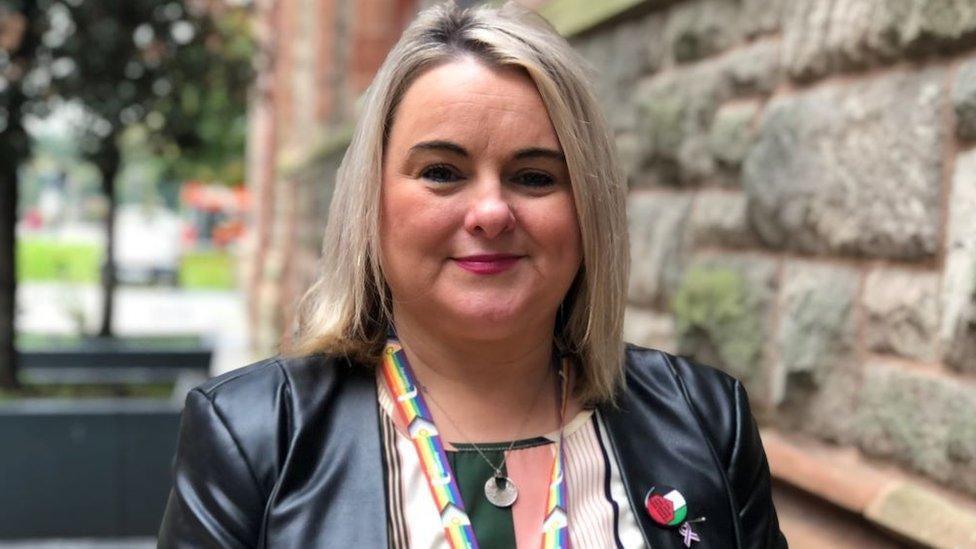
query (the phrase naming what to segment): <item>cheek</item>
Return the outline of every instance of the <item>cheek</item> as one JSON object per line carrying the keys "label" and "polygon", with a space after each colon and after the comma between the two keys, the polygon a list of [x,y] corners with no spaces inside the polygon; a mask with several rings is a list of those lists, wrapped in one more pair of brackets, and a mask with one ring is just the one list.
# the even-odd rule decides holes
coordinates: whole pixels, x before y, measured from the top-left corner
{"label": "cheek", "polygon": [[414,182],[397,181],[385,186],[381,201],[381,244],[385,257],[394,263],[415,262],[424,257],[428,260],[445,255],[451,232],[450,212],[436,201],[424,187]]}
{"label": "cheek", "polygon": [[539,242],[545,249],[554,266],[572,272],[573,277],[581,262],[581,237],[575,210],[571,198],[563,197],[559,202],[548,205],[540,211],[541,215],[537,218],[536,227]]}

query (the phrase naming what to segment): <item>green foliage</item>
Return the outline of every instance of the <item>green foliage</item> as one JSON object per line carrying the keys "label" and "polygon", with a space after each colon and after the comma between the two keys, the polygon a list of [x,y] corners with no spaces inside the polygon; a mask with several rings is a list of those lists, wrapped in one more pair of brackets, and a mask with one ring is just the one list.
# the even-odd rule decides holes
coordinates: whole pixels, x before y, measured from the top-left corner
{"label": "green foliage", "polygon": [[232,289],[235,284],[234,267],[235,263],[231,254],[227,252],[214,251],[186,253],[182,258],[179,275],[180,286],[189,289]]}
{"label": "green foliage", "polygon": [[28,140],[22,126],[22,118],[26,97],[24,91],[27,75],[30,69],[41,36],[33,22],[37,20],[40,13],[34,0],[0,0],[0,154],[0,164],[7,168],[11,163],[15,169],[19,159],[23,157],[28,149]]}
{"label": "green foliage", "polygon": [[57,105],[72,102],[83,106],[87,115],[78,128],[81,150],[96,162],[101,156],[114,154],[115,141],[125,128],[140,124],[149,130],[150,140],[157,153],[164,157],[172,176],[238,182],[242,176],[247,92],[253,74],[251,59],[254,52],[247,11],[219,4],[184,0],[37,0],[41,15],[32,27],[43,36],[30,77],[30,112],[42,117]]}
{"label": "green foliage", "polygon": [[[99,279],[99,270],[102,260],[102,250],[95,244],[61,242],[47,238],[19,239],[17,246],[17,281],[51,281],[77,283],[96,283]],[[235,285],[235,260],[228,251],[200,251],[186,253],[180,258],[179,278],[180,286],[189,289],[232,289]]]}
{"label": "green foliage", "polygon": [[243,181],[244,175],[243,153],[246,139],[246,114],[247,92],[253,73],[251,61],[255,53],[254,43],[251,38],[250,19],[246,11],[227,11],[222,17],[212,20],[214,25],[206,42],[186,52],[183,68],[174,74],[173,84],[178,91],[162,99],[157,107],[165,122],[163,135],[168,136],[169,140],[156,139],[156,145],[165,151],[171,176],[180,179],[195,179],[233,184]]}
{"label": "green foliage", "polygon": [[33,238],[18,240],[16,252],[17,278],[19,282],[30,281],[52,281],[82,283],[95,283],[99,278],[99,268],[102,261],[102,253],[99,247],[93,244],[79,243],[65,243],[50,239]]}
{"label": "green foliage", "polygon": [[676,326],[682,348],[690,350],[706,345],[714,349],[721,364],[740,376],[748,378],[760,362],[762,345],[760,318],[756,310],[755,300],[750,293],[748,283],[740,273],[728,268],[704,266],[695,266],[688,270],[673,301],[673,311],[677,322]]}
{"label": "green foliage", "polygon": [[[124,348],[134,350],[183,350],[200,348],[203,343],[201,336],[189,334],[168,334],[164,335],[128,335],[113,340],[112,344],[113,348]],[[72,348],[83,347],[91,342],[90,337],[74,334],[24,333],[18,333],[16,337],[17,348],[23,351],[38,351],[49,350],[53,348]]]}

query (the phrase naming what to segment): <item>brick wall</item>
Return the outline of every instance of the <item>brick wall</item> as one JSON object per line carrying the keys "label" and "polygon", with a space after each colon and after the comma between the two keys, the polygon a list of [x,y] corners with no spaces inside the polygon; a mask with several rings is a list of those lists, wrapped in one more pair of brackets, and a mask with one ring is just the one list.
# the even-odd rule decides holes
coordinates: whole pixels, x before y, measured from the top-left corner
{"label": "brick wall", "polygon": [[259,0],[255,5],[257,33],[261,47],[259,79],[251,109],[250,124],[248,185],[257,198],[242,266],[248,298],[252,345],[258,357],[275,351],[292,327],[295,305],[313,277],[331,191],[331,183],[342,149],[334,150],[333,142],[342,143],[355,116],[355,101],[364,90],[387,53],[417,10],[416,0]]}

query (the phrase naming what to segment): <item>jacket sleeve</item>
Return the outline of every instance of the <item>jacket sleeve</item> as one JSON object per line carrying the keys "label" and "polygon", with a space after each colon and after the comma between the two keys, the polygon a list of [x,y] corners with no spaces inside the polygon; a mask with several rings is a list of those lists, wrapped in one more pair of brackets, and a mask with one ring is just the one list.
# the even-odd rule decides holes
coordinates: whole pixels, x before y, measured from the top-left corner
{"label": "jacket sleeve", "polygon": [[733,403],[734,407],[734,436],[726,472],[736,503],[743,548],[767,548],[784,549],[788,547],[787,541],[780,530],[777,516],[772,499],[770,471],[757,426],[751,412],[746,393],[741,383],[737,379],[734,383]]}
{"label": "jacket sleeve", "polygon": [[257,546],[261,519],[264,507],[264,500],[250,465],[245,458],[238,441],[211,399],[197,388],[188,394],[183,412],[174,469],[174,486],[169,496],[158,538],[158,548],[200,548],[205,547],[238,548]]}

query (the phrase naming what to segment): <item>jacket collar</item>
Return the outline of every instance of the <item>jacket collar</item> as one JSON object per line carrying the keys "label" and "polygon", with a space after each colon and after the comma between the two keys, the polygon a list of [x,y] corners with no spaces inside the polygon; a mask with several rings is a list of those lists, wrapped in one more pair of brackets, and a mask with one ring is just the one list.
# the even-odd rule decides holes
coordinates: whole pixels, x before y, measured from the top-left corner
{"label": "jacket collar", "polygon": [[646,510],[644,502],[648,492],[652,487],[669,486],[681,492],[687,503],[689,520],[705,518],[690,525],[700,538],[702,547],[737,547],[734,525],[728,499],[717,495],[728,492],[724,473],[712,444],[705,435],[680,377],[663,354],[655,352],[637,355],[628,352],[626,388],[621,393],[615,406],[605,404],[600,409],[634,515],[649,547],[687,549],[676,528],[665,528],[657,525]]}
{"label": "jacket collar", "polygon": [[[677,530],[658,527],[645,511],[644,498],[653,486],[666,485],[679,489],[687,501],[690,519],[703,517],[707,520],[692,525],[705,546],[725,546],[736,537],[728,499],[714,496],[727,493],[727,484],[717,456],[688,400],[687,391],[671,365],[659,354],[635,359],[628,357],[628,380],[616,404],[599,407],[633,512],[646,543],[655,549],[686,548]],[[356,519],[336,521],[329,540],[339,546],[387,547],[387,492],[375,380],[369,369],[355,368],[360,372],[345,376],[346,389],[336,392],[336,407],[348,423],[348,427],[331,431],[332,454],[360,484],[355,497],[335,497],[329,515]],[[376,436],[361,436],[371,431]]]}

